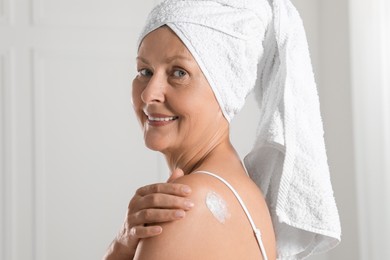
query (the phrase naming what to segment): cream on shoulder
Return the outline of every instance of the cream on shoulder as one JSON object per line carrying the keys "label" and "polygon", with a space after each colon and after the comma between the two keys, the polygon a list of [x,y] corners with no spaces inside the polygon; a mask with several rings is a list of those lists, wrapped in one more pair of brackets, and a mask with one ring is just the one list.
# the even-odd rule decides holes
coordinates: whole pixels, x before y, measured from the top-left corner
{"label": "cream on shoulder", "polygon": [[227,202],[224,200],[222,196],[217,193],[213,191],[209,191],[206,196],[205,200],[207,207],[213,215],[220,223],[224,224],[226,220],[230,218],[231,216],[230,212],[229,211]]}

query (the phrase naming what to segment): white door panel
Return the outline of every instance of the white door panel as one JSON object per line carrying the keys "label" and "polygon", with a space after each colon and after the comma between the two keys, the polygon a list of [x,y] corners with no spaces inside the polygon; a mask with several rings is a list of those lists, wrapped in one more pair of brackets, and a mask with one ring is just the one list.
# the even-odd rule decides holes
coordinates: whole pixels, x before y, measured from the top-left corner
{"label": "white door panel", "polygon": [[[6,260],[27,259],[100,259],[122,223],[129,200],[138,186],[161,180],[161,156],[144,148],[141,130],[131,107],[131,81],[135,74],[136,39],[154,1],[77,1],[41,0],[12,2],[1,0],[0,5],[0,46],[1,134],[0,223],[1,233],[0,258]],[[11,63],[11,50],[14,55]]]}

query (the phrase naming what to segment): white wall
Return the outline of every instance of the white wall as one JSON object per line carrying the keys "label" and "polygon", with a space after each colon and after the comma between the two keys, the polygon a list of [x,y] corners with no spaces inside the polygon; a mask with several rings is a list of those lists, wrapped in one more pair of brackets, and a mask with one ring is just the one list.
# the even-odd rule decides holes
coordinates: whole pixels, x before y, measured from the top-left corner
{"label": "white wall", "polygon": [[390,259],[390,254],[388,248],[390,244],[388,237],[390,230],[390,194],[389,190],[390,184],[390,149],[389,135],[390,131],[390,77],[389,73],[390,47],[390,3],[386,0],[374,0],[369,2],[360,0],[350,1],[349,11],[350,16],[351,58],[352,92],[354,127],[354,138],[356,162],[356,171],[358,196],[360,244],[359,250],[363,259]]}
{"label": "white wall", "polygon": [[357,222],[357,207],[356,174],[355,170],[352,116],[350,62],[350,58],[349,19],[348,1],[344,0],[329,0],[325,1],[321,1],[319,6],[320,14],[320,47],[321,51],[320,58],[320,66],[321,76],[319,86],[319,91],[321,100],[329,162],[334,189],[341,220],[342,230],[342,241],[339,247],[329,253],[329,259],[359,259],[359,234]]}

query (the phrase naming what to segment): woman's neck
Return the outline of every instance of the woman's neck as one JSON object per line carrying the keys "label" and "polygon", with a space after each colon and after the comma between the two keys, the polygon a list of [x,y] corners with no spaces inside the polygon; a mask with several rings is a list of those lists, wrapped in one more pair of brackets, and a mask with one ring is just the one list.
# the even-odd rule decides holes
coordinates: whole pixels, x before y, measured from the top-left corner
{"label": "woman's neck", "polygon": [[166,158],[169,167],[171,171],[177,168],[183,169],[184,174],[188,174],[202,167],[217,158],[221,156],[227,156],[228,154],[232,154],[237,155],[233,147],[230,142],[228,134],[227,135],[217,136],[209,140],[204,142],[196,147],[191,147],[191,149],[182,149],[186,152],[180,151],[175,151],[168,153],[164,154]]}

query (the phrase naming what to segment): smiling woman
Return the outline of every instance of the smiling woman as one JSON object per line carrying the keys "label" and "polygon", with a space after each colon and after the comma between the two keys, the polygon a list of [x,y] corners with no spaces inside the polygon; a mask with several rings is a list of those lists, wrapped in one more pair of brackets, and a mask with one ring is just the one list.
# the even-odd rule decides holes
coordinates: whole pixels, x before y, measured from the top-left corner
{"label": "smiling woman", "polygon": [[[134,109],[143,131],[146,146],[163,154],[172,173],[169,183],[146,186],[138,190],[130,202],[124,226],[107,255],[110,259],[211,259],[301,259],[313,254],[326,251],[338,244],[340,237],[339,221],[330,183],[317,93],[304,31],[299,15],[290,2],[277,0],[272,2],[255,0],[238,1],[220,0],[213,1],[167,0],[158,5],[150,14],[138,43],[137,75],[133,81],[132,96]],[[244,105],[246,97],[253,88],[256,92],[260,107],[260,122],[256,144],[243,163],[229,139],[231,121]],[[184,195],[177,191],[186,187],[192,190]]]}

